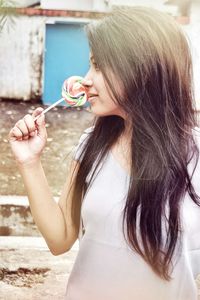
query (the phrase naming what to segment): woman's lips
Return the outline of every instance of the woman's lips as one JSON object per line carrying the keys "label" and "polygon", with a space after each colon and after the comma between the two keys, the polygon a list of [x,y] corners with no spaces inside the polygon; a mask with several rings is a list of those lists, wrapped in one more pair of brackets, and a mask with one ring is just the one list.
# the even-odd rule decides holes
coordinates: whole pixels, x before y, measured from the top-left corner
{"label": "woman's lips", "polygon": [[96,100],[95,99],[99,96],[97,95],[89,95],[88,100],[88,102],[92,102]]}

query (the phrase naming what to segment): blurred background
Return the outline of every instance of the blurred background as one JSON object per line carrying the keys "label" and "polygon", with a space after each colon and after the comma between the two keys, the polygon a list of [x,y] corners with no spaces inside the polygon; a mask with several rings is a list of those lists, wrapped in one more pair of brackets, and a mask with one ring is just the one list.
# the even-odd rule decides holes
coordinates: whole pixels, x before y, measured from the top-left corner
{"label": "blurred background", "polygon": [[[200,45],[199,41],[200,33],[200,0],[170,0],[166,1],[156,0],[73,0],[20,0],[16,1],[6,0],[0,0],[0,156],[0,263],[0,299],[27,299],[63,299],[68,277],[78,250],[78,243],[66,254],[56,257],[50,254],[31,217],[25,190],[10,149],[7,138],[9,131],[16,121],[39,106],[46,107],[60,98],[62,84],[65,78],[74,75],[84,76],[88,68],[89,47],[84,31],[84,25],[107,14],[114,6],[123,5],[131,6],[142,5],[157,8],[173,16],[183,29],[188,37],[192,54],[194,70],[194,90],[197,109],[197,114],[200,109]],[[47,145],[42,157],[44,168],[56,201],[66,179],[68,165],[73,150],[83,130],[92,124],[93,117],[86,109],[78,108],[67,108],[62,104],[47,113],[46,118],[48,134]],[[196,282],[200,287],[200,279],[196,273]]]}

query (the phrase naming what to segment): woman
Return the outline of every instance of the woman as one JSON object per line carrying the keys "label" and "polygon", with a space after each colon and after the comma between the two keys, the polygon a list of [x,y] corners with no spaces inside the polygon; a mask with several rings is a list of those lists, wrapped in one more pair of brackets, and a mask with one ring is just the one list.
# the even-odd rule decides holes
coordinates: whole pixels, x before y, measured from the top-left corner
{"label": "woman", "polygon": [[[92,111],[97,117],[93,126],[83,134],[77,147],[69,176],[58,204],[54,203],[40,160],[40,156],[46,141],[46,133],[44,116],[41,107],[17,123],[10,132],[10,142],[27,190],[32,214],[52,253],[56,255],[66,252],[71,248],[78,236],[80,240],[80,249],[69,280],[66,295],[67,300],[134,299],[141,300],[197,300],[197,293],[190,258],[191,250],[198,245],[192,237],[200,232],[200,213],[198,191],[199,182],[198,147],[198,139],[197,122],[195,117],[191,75],[192,71],[191,58],[186,39],[178,26],[172,18],[156,10],[139,7],[117,9],[101,20],[90,23],[86,28],[90,46],[90,68],[84,79],[84,84],[87,88]],[[39,114],[39,118],[35,124],[33,118]],[[189,210],[192,214],[192,223],[188,214]]]}

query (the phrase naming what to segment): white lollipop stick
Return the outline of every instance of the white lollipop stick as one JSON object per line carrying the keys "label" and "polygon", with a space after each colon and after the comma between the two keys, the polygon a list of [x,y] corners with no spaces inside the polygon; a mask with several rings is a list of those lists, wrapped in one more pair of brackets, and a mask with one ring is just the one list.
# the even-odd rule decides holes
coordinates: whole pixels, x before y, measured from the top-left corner
{"label": "white lollipop stick", "polygon": [[42,114],[44,114],[50,110],[58,104],[65,100],[66,99],[62,98],[60,99],[47,108],[39,115],[33,119],[35,120],[33,121],[36,121],[40,116]]}

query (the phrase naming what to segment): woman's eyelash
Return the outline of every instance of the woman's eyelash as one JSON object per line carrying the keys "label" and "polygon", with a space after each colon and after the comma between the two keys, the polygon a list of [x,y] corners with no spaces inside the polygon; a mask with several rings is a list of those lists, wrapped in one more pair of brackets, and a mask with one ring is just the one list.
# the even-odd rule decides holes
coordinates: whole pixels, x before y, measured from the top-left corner
{"label": "woman's eyelash", "polygon": [[99,71],[99,67],[97,63],[93,63],[93,65],[96,71]]}
{"label": "woman's eyelash", "polygon": [[89,61],[89,65],[91,66],[92,64],[95,68],[96,69],[100,70],[99,69],[99,68],[96,62],[92,61]]}
{"label": "woman's eyelash", "polygon": [[94,67],[99,69],[97,63],[93,62]]}

